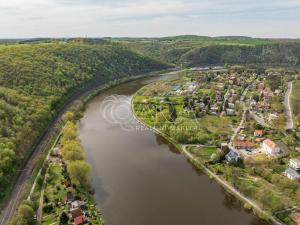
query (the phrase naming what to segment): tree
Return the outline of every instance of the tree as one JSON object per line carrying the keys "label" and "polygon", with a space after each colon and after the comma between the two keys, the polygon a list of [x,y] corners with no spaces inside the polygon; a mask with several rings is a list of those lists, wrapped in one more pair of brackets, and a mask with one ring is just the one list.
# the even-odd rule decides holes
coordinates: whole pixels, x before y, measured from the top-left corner
{"label": "tree", "polygon": [[68,171],[71,179],[74,184],[79,185],[83,187],[88,185],[90,177],[89,176],[90,170],[90,166],[84,161],[79,160],[75,161],[72,161],[67,164]]}
{"label": "tree", "polygon": [[165,109],[162,111],[157,113],[156,116],[156,121],[155,119],[156,124],[161,125],[165,122],[168,121],[169,121],[169,111]]}
{"label": "tree", "polygon": [[62,212],[60,216],[59,224],[62,225],[64,225],[68,223],[69,219],[69,218],[66,212]]}
{"label": "tree", "polygon": [[169,109],[170,121],[173,122],[176,120],[177,116],[176,109],[173,104],[169,104]]}
{"label": "tree", "polygon": [[61,143],[62,141],[62,144],[66,143],[67,141],[74,140],[77,138],[77,129],[74,123],[70,121],[68,121],[63,129],[63,133]]}
{"label": "tree", "polygon": [[19,208],[17,213],[19,214],[21,218],[22,216],[27,223],[28,224],[34,224],[34,211],[30,206],[26,204],[21,204]]}
{"label": "tree", "polygon": [[64,160],[68,161],[69,160],[73,161],[76,160],[82,160],[86,157],[84,157],[84,152],[80,142],[77,140],[73,140],[66,142],[61,149],[61,153],[64,159]]}
{"label": "tree", "polygon": [[69,121],[72,121],[74,118],[74,113],[70,111],[66,111],[68,112],[64,113],[63,118],[62,116],[62,121],[65,123]]}

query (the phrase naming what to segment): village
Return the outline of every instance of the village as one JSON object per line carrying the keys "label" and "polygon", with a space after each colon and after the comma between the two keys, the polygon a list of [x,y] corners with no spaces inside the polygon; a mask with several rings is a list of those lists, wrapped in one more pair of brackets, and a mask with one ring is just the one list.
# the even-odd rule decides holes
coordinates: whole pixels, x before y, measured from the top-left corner
{"label": "village", "polygon": [[[193,69],[180,73],[177,78],[149,85],[139,90],[133,100],[135,113],[147,124],[154,127],[165,134],[193,155],[200,162],[239,189],[243,189],[251,198],[261,201],[262,196],[246,189],[251,187],[258,193],[263,188],[268,187],[269,198],[278,203],[268,206],[272,213],[285,208],[294,207],[296,202],[288,200],[279,192],[285,192],[289,189],[296,191],[300,184],[300,147],[290,143],[297,143],[292,134],[289,123],[286,117],[288,107],[286,103],[288,85],[288,81],[294,78],[295,74],[282,75],[282,72],[272,71],[260,74],[256,71],[230,71],[225,70],[213,71],[208,69],[202,70]],[[290,224],[299,224],[300,212],[296,210],[291,210],[289,215],[283,219],[291,220]],[[249,187],[244,187],[245,180],[249,180]],[[237,178],[233,178],[235,173],[240,174]]]}

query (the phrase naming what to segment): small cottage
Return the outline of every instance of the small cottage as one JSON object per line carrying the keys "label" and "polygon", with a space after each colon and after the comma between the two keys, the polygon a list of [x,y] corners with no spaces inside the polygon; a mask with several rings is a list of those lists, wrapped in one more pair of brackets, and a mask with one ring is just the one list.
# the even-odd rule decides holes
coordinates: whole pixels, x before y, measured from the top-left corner
{"label": "small cottage", "polygon": [[300,180],[300,175],[294,170],[290,168],[287,168],[284,173],[285,176],[292,180]]}
{"label": "small cottage", "polygon": [[237,163],[240,157],[239,156],[237,152],[231,150],[225,157],[227,162],[232,163]]}
{"label": "small cottage", "polygon": [[270,155],[278,154],[280,151],[280,147],[275,143],[269,139],[267,139],[263,141],[262,146],[262,152],[263,152]]}
{"label": "small cottage", "polygon": [[300,170],[300,160],[296,159],[297,158],[292,158],[291,160],[290,158],[289,165],[292,169],[299,171],[297,170]]}

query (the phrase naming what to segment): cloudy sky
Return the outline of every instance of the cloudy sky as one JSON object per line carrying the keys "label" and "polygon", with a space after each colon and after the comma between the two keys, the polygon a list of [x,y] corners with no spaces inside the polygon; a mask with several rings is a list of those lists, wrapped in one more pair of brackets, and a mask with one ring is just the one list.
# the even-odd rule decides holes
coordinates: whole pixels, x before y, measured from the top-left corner
{"label": "cloudy sky", "polygon": [[0,38],[56,37],[105,37],[109,36],[148,37],[155,37],[185,34],[191,34],[212,36],[233,35],[243,35],[257,37],[300,38],[300,0],[0,0]]}

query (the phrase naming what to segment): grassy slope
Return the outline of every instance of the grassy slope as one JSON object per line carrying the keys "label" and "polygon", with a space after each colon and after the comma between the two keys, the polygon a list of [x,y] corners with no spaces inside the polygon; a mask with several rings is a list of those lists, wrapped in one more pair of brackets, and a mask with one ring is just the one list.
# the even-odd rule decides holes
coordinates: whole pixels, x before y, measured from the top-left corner
{"label": "grassy slope", "polygon": [[30,149],[56,112],[58,106],[62,104],[67,97],[77,89],[83,87],[88,81],[100,80],[104,83],[113,80],[128,76],[164,69],[165,65],[133,52],[123,46],[102,41],[93,43],[73,40],[71,41],[65,41],[33,43],[7,45],[0,45],[0,163],[0,202],[4,196],[15,172]]}

